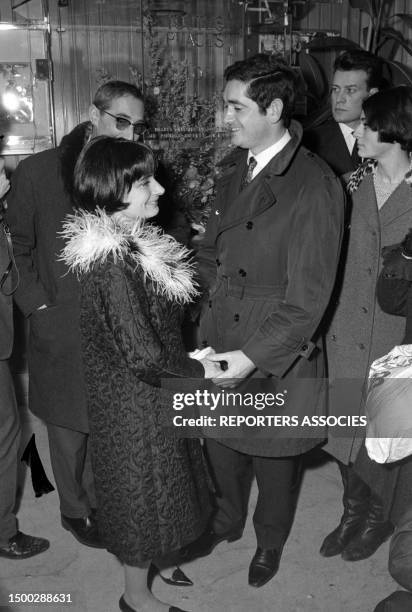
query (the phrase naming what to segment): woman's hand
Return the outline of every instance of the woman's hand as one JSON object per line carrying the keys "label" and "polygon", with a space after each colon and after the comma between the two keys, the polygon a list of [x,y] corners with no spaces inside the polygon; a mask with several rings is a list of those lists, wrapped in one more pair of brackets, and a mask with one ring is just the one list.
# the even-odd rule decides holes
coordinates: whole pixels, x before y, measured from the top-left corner
{"label": "woman's hand", "polygon": [[205,378],[214,378],[219,374],[221,373],[221,368],[219,362],[214,362],[209,359],[206,357],[204,358],[199,360],[200,362],[203,366],[205,370]]}

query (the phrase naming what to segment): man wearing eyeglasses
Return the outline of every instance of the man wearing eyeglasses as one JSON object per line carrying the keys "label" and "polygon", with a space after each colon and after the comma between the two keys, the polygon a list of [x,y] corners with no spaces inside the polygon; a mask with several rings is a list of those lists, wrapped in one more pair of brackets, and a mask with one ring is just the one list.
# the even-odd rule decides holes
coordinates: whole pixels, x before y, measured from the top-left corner
{"label": "man wearing eyeglasses", "polygon": [[62,221],[67,214],[73,212],[72,189],[74,167],[82,148],[91,137],[102,135],[132,139],[139,137],[144,130],[144,105],[141,93],[134,85],[120,81],[110,81],[101,86],[96,93],[89,111],[89,121],[80,124],[65,137],[57,148],[33,155],[20,163],[13,176],[7,218],[13,238],[16,262],[20,275],[20,284],[15,294],[16,303],[29,321],[28,354],[29,380],[29,406],[32,412],[45,421],[48,432],[51,461],[60,503],[62,525],[82,544],[94,547],[103,547],[98,533],[94,516],[96,505],[88,451],[88,429],[85,386],[83,378],[79,326],[79,288],[77,278],[68,270],[58,256],[63,247],[63,240],[60,234]]}

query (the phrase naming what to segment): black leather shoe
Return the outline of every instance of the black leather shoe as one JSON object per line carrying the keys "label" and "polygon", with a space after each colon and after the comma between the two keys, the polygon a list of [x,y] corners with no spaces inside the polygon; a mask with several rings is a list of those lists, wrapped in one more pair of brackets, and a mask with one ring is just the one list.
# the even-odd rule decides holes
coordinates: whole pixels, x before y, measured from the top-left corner
{"label": "black leather shoe", "polygon": [[50,544],[47,539],[31,536],[18,531],[15,535],[9,539],[8,544],[0,547],[0,556],[12,559],[25,559],[40,554],[49,548]]}
{"label": "black leather shoe", "polygon": [[186,576],[186,574],[182,571],[180,567],[176,567],[171,576],[172,577],[167,577],[163,575],[160,570],[158,572],[161,579],[167,584],[173,586],[182,586],[186,587],[189,586],[193,586],[192,580]]}
{"label": "black leather shoe", "polygon": [[344,511],[339,524],[324,540],[320,549],[320,554],[325,557],[331,557],[341,554],[345,548],[361,529],[367,515],[370,498],[370,488],[360,478],[354,471],[352,467],[339,464],[344,488],[343,501]]}
{"label": "black leather shoe", "polygon": [[207,556],[211,553],[218,544],[224,541],[231,542],[239,540],[242,535],[241,531],[226,532],[222,534],[218,534],[212,529],[208,529],[196,540],[188,545],[181,548],[179,555],[180,560],[187,562],[199,558]]}
{"label": "black leather shoe", "polygon": [[258,547],[249,567],[249,575],[248,579],[249,585],[257,588],[262,586],[268,582],[278,571],[280,560],[280,555],[276,549],[263,549]]}
{"label": "black leather shoe", "polygon": [[[139,611],[135,609],[128,605],[124,598],[124,596],[122,596],[119,601],[119,607],[122,612],[137,612]],[[179,608],[174,606],[170,606],[172,607],[169,607],[169,612],[187,612]]]}
{"label": "black leather shoe", "polygon": [[391,522],[385,520],[382,504],[380,500],[372,495],[370,499],[368,513],[363,525],[361,529],[345,548],[341,555],[345,561],[358,561],[368,558],[375,553],[382,543],[388,539],[394,530],[394,527]]}
{"label": "black leather shoe", "polygon": [[96,521],[92,516],[81,518],[72,518],[62,515],[61,516],[61,523],[64,528],[72,533],[72,534],[81,544],[95,548],[105,548],[104,544],[101,541],[98,531]]}

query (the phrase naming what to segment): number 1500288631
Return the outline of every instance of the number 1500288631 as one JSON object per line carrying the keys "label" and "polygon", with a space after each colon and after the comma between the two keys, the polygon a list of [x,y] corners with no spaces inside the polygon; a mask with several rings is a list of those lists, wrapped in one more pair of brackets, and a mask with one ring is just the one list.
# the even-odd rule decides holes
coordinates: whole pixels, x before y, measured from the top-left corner
{"label": "number 1500288631", "polygon": [[10,593],[8,596],[8,603],[30,604],[34,604],[38,603],[45,604],[62,603],[69,604],[73,603],[72,597],[70,593]]}

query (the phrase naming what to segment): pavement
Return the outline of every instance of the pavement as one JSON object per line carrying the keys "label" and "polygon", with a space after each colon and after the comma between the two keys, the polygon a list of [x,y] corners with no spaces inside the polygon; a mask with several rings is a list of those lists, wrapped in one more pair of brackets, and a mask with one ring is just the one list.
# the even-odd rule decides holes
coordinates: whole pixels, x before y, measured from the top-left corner
{"label": "pavement", "polygon": [[[340,521],[342,488],[337,466],[323,455],[313,459],[305,471],[293,529],[285,546],[278,574],[267,585],[257,590],[247,584],[248,565],[255,551],[255,540],[251,518],[256,500],[256,484],[252,487],[249,516],[243,538],[233,543],[221,543],[210,556],[192,562],[182,567],[194,583],[194,587],[172,587],[155,577],[153,591],[159,599],[193,612],[372,612],[379,601],[396,589],[396,584],[387,572],[388,542],[381,546],[375,555],[364,561],[349,563],[342,560],[340,556],[326,559],[317,553],[323,539]],[[123,572],[119,561],[105,550],[88,548],[78,543],[71,534],[61,527],[57,491],[35,498],[29,475],[22,470],[22,493],[18,515],[21,530],[26,533],[46,537],[51,541],[49,550],[35,557],[19,561],[0,559],[0,612],[115,612],[119,610],[118,601],[123,591]],[[23,446],[33,431],[36,436],[36,444],[49,480],[53,483],[45,425],[26,411],[24,390],[19,392],[24,432]],[[64,594],[66,603],[12,603],[16,594]]]}

